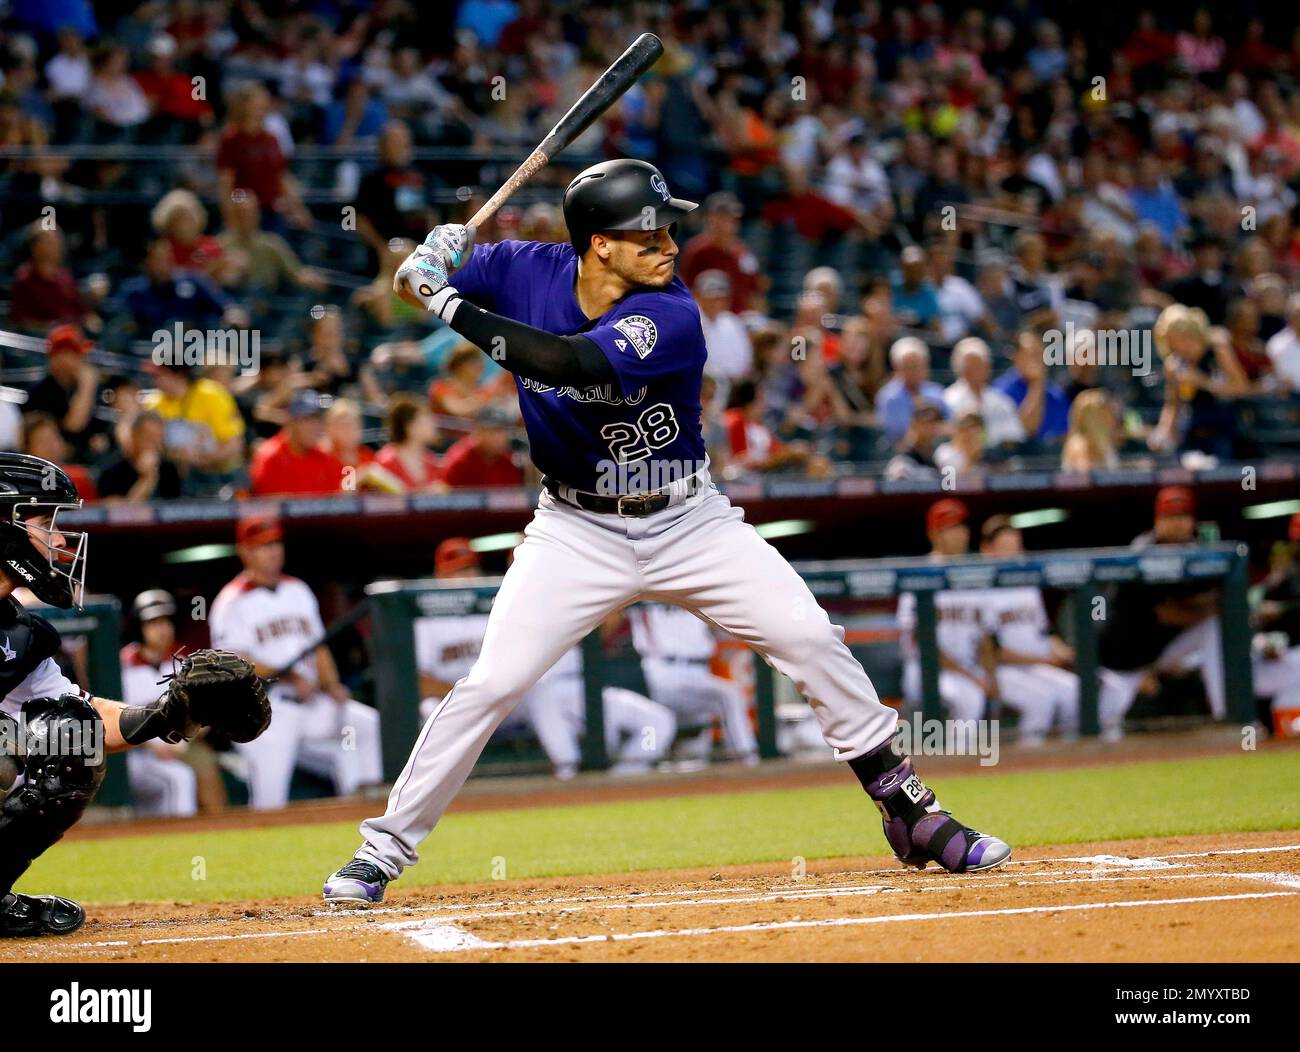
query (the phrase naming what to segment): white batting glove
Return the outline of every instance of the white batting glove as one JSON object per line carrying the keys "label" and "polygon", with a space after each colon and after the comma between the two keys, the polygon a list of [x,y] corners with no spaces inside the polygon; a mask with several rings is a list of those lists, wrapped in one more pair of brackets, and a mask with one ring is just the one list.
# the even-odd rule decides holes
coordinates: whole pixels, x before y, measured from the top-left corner
{"label": "white batting glove", "polygon": [[474,247],[476,230],[463,224],[443,224],[434,228],[426,238],[424,244],[437,252],[442,259],[449,275],[463,266],[469,259]]}
{"label": "white batting glove", "polygon": [[435,314],[443,320],[448,321],[460,301],[455,289],[448,285],[447,265],[438,250],[423,243],[405,260],[395,273],[393,285],[394,291],[403,301]]}

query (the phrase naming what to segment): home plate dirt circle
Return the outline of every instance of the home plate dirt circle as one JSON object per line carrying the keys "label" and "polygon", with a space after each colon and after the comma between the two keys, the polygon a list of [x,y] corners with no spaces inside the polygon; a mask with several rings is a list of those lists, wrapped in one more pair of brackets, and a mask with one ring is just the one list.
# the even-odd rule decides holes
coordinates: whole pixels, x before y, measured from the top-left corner
{"label": "home plate dirt circle", "polygon": [[149,903],[94,907],[86,927],[68,939],[15,940],[0,947],[0,960],[197,961],[1187,961],[1293,960],[1300,956],[1300,832],[1157,839],[1022,849],[1009,865],[988,874],[967,876],[903,869],[887,858],[826,860],[808,863],[806,873],[788,864],[492,883],[430,889],[390,888],[389,902],[366,909],[327,908],[316,898],[194,905]]}

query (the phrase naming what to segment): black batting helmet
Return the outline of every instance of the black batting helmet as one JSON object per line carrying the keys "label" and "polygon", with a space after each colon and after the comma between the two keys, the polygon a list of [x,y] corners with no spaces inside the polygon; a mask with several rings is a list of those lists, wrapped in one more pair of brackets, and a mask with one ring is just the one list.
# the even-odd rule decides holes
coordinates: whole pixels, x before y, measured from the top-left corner
{"label": "black batting helmet", "polygon": [[609,230],[654,230],[671,225],[698,207],[697,203],[672,197],[662,173],[653,165],[636,159],[616,159],[591,166],[582,172],[571,182],[564,196],[563,211],[571,242],[580,257],[588,248],[592,234]]}
{"label": "black batting helmet", "polygon": [[[87,551],[85,533],[65,530],[57,522],[59,512],[78,508],[82,505],[75,484],[63,469],[43,459],[21,453],[0,453],[0,570],[14,585],[27,587],[43,602],[62,607],[80,604],[84,587]],[[54,543],[56,534],[63,542],[56,547]]]}

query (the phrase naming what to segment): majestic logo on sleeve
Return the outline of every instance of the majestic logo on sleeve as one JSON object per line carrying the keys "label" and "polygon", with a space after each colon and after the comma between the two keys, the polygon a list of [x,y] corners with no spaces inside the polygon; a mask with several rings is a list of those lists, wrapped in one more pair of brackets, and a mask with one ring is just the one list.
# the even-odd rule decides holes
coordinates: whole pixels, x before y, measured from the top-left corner
{"label": "majestic logo on sleeve", "polygon": [[640,358],[644,359],[653,349],[657,340],[657,330],[653,321],[648,317],[641,315],[633,315],[620,319],[613,327],[625,335],[637,352]]}

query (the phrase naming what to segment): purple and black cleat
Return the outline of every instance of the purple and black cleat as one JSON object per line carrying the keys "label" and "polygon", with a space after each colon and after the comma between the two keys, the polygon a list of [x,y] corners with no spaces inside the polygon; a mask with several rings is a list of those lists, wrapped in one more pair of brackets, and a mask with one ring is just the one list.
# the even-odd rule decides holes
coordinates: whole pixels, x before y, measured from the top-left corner
{"label": "purple and black cleat", "polygon": [[389,880],[376,865],[355,857],[353,860],[327,878],[324,885],[323,896],[327,903],[372,904],[382,902],[385,888]]}
{"label": "purple and black cleat", "polygon": [[950,873],[974,873],[993,869],[1007,862],[1011,855],[1011,847],[1001,839],[966,827],[940,806],[935,795],[914,772],[911,759],[896,753],[892,740],[869,753],[848,761],[881,814],[885,836],[898,859],[905,866],[923,869],[933,860]]}

